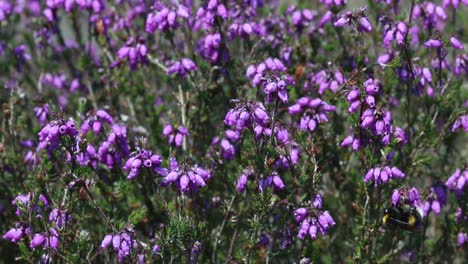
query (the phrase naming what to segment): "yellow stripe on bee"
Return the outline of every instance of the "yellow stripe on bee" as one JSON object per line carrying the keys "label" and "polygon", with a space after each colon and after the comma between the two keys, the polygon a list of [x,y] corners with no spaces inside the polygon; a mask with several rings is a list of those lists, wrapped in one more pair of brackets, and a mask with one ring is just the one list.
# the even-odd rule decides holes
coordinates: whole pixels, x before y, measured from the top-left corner
{"label": "yellow stripe on bee", "polygon": [[384,215],[382,220],[384,224],[386,224],[388,220],[389,216],[387,213],[386,215]]}
{"label": "yellow stripe on bee", "polygon": [[410,226],[411,226],[415,225],[417,220],[416,217],[415,218],[412,214],[409,218],[408,222]]}

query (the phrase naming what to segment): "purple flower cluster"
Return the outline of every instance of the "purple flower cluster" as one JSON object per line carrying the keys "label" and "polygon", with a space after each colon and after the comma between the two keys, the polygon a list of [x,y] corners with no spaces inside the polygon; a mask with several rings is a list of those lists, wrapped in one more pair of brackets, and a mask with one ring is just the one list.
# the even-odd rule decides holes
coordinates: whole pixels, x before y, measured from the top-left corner
{"label": "purple flower cluster", "polygon": [[59,234],[55,228],[50,228],[49,227],[48,232],[40,233],[35,234],[32,239],[30,243],[30,248],[35,248],[41,246],[44,248],[53,248],[57,250],[59,246]]}
{"label": "purple flower cluster", "polygon": [[249,65],[247,69],[246,76],[247,78],[251,80],[252,86],[256,87],[257,86],[261,84],[268,73],[272,74],[278,74],[284,72],[286,72],[287,68],[286,68],[281,60],[277,58],[267,58],[264,62],[260,63],[257,65]]}
{"label": "purple flower cluster", "polygon": [[114,63],[114,65],[116,65],[122,62],[127,60],[129,63],[132,70],[136,69],[137,65],[142,64],[146,64],[148,63],[147,52],[148,54],[148,49],[144,43],[135,43],[135,39],[131,39],[126,42],[124,46],[119,49],[117,53],[119,60]]}
{"label": "purple flower cluster", "polygon": [[169,75],[176,74],[181,77],[184,78],[188,72],[199,70],[196,64],[190,59],[186,58],[182,58],[181,60],[176,61],[169,66],[167,70],[167,74]]}
{"label": "purple flower cluster", "polygon": [[365,15],[366,9],[367,8],[361,8],[354,12],[349,11],[344,13],[339,16],[337,21],[333,23],[335,27],[343,27],[347,25],[355,27],[358,31],[367,32],[371,32],[373,28],[372,27],[369,21]]}
{"label": "purple flower cluster", "polygon": [[322,123],[328,122],[327,113],[336,111],[336,107],[329,104],[323,101],[319,98],[312,99],[308,97],[303,97],[298,99],[296,103],[288,108],[289,114],[293,115],[302,114],[299,127],[303,131],[307,131],[314,132],[318,125]]}
{"label": "purple flower cluster", "polygon": [[227,19],[228,13],[226,6],[218,0],[211,0],[204,6],[199,7],[196,13],[195,22],[193,28],[195,31],[200,29],[205,30],[211,29],[213,26],[215,21],[215,17],[218,16],[224,19]]}
{"label": "purple flower cluster", "polygon": [[229,110],[224,119],[224,123],[234,129],[237,133],[242,133],[243,130],[247,128],[251,129],[252,128],[257,129],[257,127],[264,128],[269,122],[270,118],[264,105],[259,102],[250,101],[246,103],[240,103],[234,108]]}
{"label": "purple flower cluster", "polygon": [[149,13],[146,20],[146,32],[150,33],[154,33],[156,30],[165,31],[177,29],[179,27],[179,23],[176,18],[181,18],[186,20],[190,17],[191,13],[190,9],[183,5],[178,5],[177,10],[172,10],[169,8],[158,2],[155,6],[155,12]]}
{"label": "purple flower cluster", "polygon": [[384,48],[388,48],[394,40],[400,46],[404,43],[407,32],[408,34],[408,29],[405,23],[406,22],[387,21],[388,19],[387,17],[379,19],[383,24],[384,22],[384,31],[382,45]]}
{"label": "purple flower cluster", "polygon": [[179,165],[175,158],[170,158],[170,168],[169,172],[165,176],[161,186],[167,186],[171,184],[171,183],[179,189],[179,191],[186,193],[192,193],[198,191],[206,185],[206,181],[211,178],[211,174],[209,171],[202,168],[198,166],[191,166],[185,165],[179,166]]}
{"label": "purple flower cluster", "polygon": [[48,122],[50,115],[49,117],[50,112],[49,105],[47,104],[43,104],[42,106],[34,108],[34,112],[39,121],[40,125],[43,126]]}
{"label": "purple flower cluster", "polygon": [[113,126],[114,123],[113,118],[109,113],[102,109],[100,109],[96,111],[94,115],[89,115],[84,121],[81,126],[81,131],[80,131],[82,135],[86,134],[89,130],[92,130],[95,135],[99,135],[102,130],[102,126],[103,122]]}
{"label": "purple flower cluster", "polygon": [[432,210],[436,215],[440,214],[441,208],[446,205],[447,198],[446,189],[444,185],[436,185],[432,187],[431,187],[429,195],[426,198],[423,204],[423,210],[425,215],[428,215]]}
{"label": "purple flower cluster", "polygon": [[18,224],[14,227],[8,230],[2,237],[5,240],[7,240],[13,243],[18,243],[23,237],[31,235],[30,234],[30,229],[31,228],[27,227],[22,226],[24,225]]}
{"label": "purple flower cluster", "polygon": [[142,149],[138,151],[126,161],[123,167],[124,170],[129,172],[127,179],[132,179],[136,177],[140,174],[142,169],[146,168],[150,171],[155,172],[160,174],[164,174],[164,170],[160,166],[162,162],[162,157],[158,155],[153,154],[152,152],[147,150]]}
{"label": "purple flower cluster", "polygon": [[40,194],[36,199],[36,195],[33,193],[28,193],[24,194],[20,194],[12,201],[12,205],[16,206],[16,215],[18,216],[22,215],[22,212],[26,212],[28,214],[29,211],[35,211],[36,213],[36,217],[40,218],[41,217],[42,217],[41,211],[42,213],[41,207],[47,209],[49,206],[49,202],[46,197],[42,194]]}
{"label": "purple flower cluster", "polygon": [[265,92],[266,96],[266,101],[270,103],[275,99],[277,98],[283,103],[287,103],[288,101],[288,97],[287,86],[291,86],[295,84],[294,80],[290,77],[288,76],[284,76],[282,77],[275,77],[267,79],[263,84],[263,91]]}
{"label": "purple flower cluster", "polygon": [[312,203],[312,207],[308,208],[302,207],[295,210],[294,213],[296,222],[301,223],[299,231],[297,237],[302,240],[307,235],[311,236],[312,241],[316,239],[319,232],[324,236],[325,236],[330,228],[336,224],[328,211],[322,211],[322,197],[318,194]]}
{"label": "purple flower cluster", "polygon": [[282,190],[286,187],[283,181],[276,171],[274,171],[269,175],[267,175],[259,179],[258,184],[258,188],[260,192],[262,192],[266,191],[272,184],[276,191],[277,190]]}
{"label": "purple flower cluster", "polygon": [[447,180],[445,183],[446,187],[450,190],[453,191],[460,197],[464,191],[465,187],[468,186],[468,171],[467,169],[461,170],[462,169],[457,169]]}
{"label": "purple flower cluster", "polygon": [[130,231],[124,231],[114,234],[109,234],[105,236],[101,244],[102,249],[108,248],[107,247],[112,244],[113,249],[118,255],[118,261],[121,262],[130,255],[132,251],[138,248],[140,243],[135,239],[133,237],[133,233]]}
{"label": "purple flower cluster", "polygon": [[[415,206],[419,209],[422,209],[422,205],[420,193],[418,189],[414,187],[411,188],[407,187],[402,187],[394,190],[391,197],[392,202],[395,206],[402,202],[411,206]],[[424,214],[421,215],[424,217]],[[423,210],[420,211],[424,212]]]}
{"label": "purple flower cluster", "polygon": [[127,139],[127,130],[125,126],[114,124],[112,127],[112,132],[108,136],[106,140],[101,143],[98,149],[97,156],[99,161],[104,164],[109,168],[112,168],[116,165],[120,166],[122,159],[130,154]]}
{"label": "purple flower cluster", "polygon": [[221,42],[221,35],[218,33],[212,33],[214,34],[209,34],[199,40],[198,45],[198,50],[201,56],[205,59],[213,64],[216,64],[219,60],[223,61],[227,60],[228,56],[228,55],[224,49],[222,49]]}
{"label": "purple flower cluster", "polygon": [[345,79],[341,71],[337,70],[333,72],[330,68],[326,70],[321,70],[314,74],[312,74],[308,77],[309,81],[304,83],[304,88],[307,90],[316,90],[313,88],[318,87],[318,94],[322,95],[328,90],[333,91],[331,92],[336,93],[340,87],[342,85],[345,83]]}
{"label": "purple flower cluster", "polygon": [[375,186],[379,185],[383,183],[387,183],[390,179],[394,178],[398,178],[402,179],[405,178],[405,175],[401,170],[394,166],[395,167],[384,166],[386,167],[376,167],[369,170],[364,177],[363,181],[367,183],[368,182],[372,180],[374,180],[374,182]]}
{"label": "purple flower cluster", "polygon": [[168,140],[169,145],[178,147],[182,146],[183,142],[184,139],[190,135],[188,129],[184,127],[180,124],[176,130],[171,124],[166,124],[163,130],[163,136],[169,139]]}
{"label": "purple flower cluster", "polygon": [[72,219],[71,220],[71,215],[66,211],[60,209],[54,208],[49,215],[49,221],[50,223],[54,223],[57,228],[61,228],[65,227],[66,223],[70,222]]}
{"label": "purple flower cluster", "polygon": [[451,131],[453,132],[457,130],[457,129],[461,127],[463,130],[463,131],[468,133],[468,115],[463,115],[458,118],[457,119],[452,126]]}
{"label": "purple flower cluster", "polygon": [[47,149],[47,150],[51,151],[58,148],[58,147],[61,142],[62,137],[76,137],[78,134],[78,130],[76,129],[74,121],[70,120],[69,121],[61,120],[55,120],[44,126],[38,134],[39,136],[39,143],[37,149],[38,152],[43,149]]}

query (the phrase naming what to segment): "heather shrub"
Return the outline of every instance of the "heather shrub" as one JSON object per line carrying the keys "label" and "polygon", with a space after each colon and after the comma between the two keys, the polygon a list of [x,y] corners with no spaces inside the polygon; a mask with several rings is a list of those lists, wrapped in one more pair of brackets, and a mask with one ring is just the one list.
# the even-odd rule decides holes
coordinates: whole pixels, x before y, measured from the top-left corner
{"label": "heather shrub", "polygon": [[468,242],[468,110],[468,67],[467,42],[468,4],[467,0],[419,1],[352,1],[340,0],[300,1],[222,0],[196,1],[86,0],[0,0],[0,100],[2,104],[0,119],[0,232],[0,255],[3,262],[38,263],[396,263],[463,263]]}

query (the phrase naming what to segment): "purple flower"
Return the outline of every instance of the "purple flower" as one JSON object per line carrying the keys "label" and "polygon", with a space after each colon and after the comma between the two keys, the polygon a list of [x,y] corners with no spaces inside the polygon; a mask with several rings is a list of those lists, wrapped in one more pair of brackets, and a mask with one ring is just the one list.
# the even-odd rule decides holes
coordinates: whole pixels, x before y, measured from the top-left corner
{"label": "purple flower", "polygon": [[165,170],[160,167],[162,161],[162,157],[154,154],[150,151],[143,149],[138,151],[128,159],[123,167],[124,170],[129,172],[127,179],[132,179],[138,176],[142,170],[147,170],[151,172],[155,172],[163,176],[165,175]]}
{"label": "purple flower", "polygon": [[164,128],[163,129],[163,136],[169,139],[168,140],[169,145],[175,146],[177,147],[181,147],[184,139],[189,135],[188,129],[184,127],[181,125],[176,129],[170,124],[166,124]]}
{"label": "purple flower", "polygon": [[468,243],[468,234],[466,233],[459,232],[457,235],[457,243],[459,247],[463,246],[467,241]]}
{"label": "purple flower", "polygon": [[12,228],[8,231],[2,236],[3,239],[8,240],[14,243],[16,243],[20,241],[23,236],[27,235],[27,234],[24,229],[25,228],[19,227],[14,227],[16,228]]}
{"label": "purple flower", "polygon": [[202,168],[198,166],[190,166],[186,164],[180,167],[175,158],[171,158],[171,163],[170,168],[161,185],[163,186],[167,186],[171,184],[178,187],[179,191],[186,193],[197,192],[202,188],[206,186],[206,182],[211,178],[211,174],[209,171]]}
{"label": "purple flower", "polygon": [[299,126],[302,131],[307,131],[314,132],[318,125],[322,123],[328,122],[327,112],[334,112],[337,107],[330,105],[318,98],[311,99],[307,97],[303,97],[298,99],[295,105],[290,106],[288,110],[291,115],[296,115],[302,113]]}
{"label": "purple flower", "polygon": [[71,215],[67,212],[56,208],[55,207],[49,215],[49,222],[51,223],[55,223],[55,225],[57,228],[61,228],[65,226],[67,222],[70,222],[71,220]]}
{"label": "purple flower", "polygon": [[37,107],[34,108],[34,112],[39,121],[40,125],[43,126],[46,124],[49,118],[49,112],[50,114],[49,106],[48,104],[44,104],[43,106]]}
{"label": "purple flower", "polygon": [[165,31],[177,29],[179,26],[178,18],[182,18],[183,20],[187,20],[191,15],[190,9],[183,5],[179,5],[176,9],[171,9],[161,4],[160,3],[157,7],[155,12],[148,14],[146,21],[146,31],[149,33],[154,33],[156,30]]}
{"label": "purple flower", "polygon": [[98,160],[109,168],[112,168],[116,165],[120,166],[122,162],[122,159],[126,157],[130,154],[127,139],[127,130],[125,126],[114,124],[112,127],[112,132],[108,136],[106,140],[100,144],[97,153]]}
{"label": "purple flower", "polygon": [[448,179],[445,183],[445,184],[449,190],[453,191],[460,197],[463,192],[466,185],[467,187],[468,177],[468,170],[464,169],[462,172],[460,169],[457,169]]}
{"label": "purple flower", "polygon": [[187,72],[195,71],[199,69],[198,68],[194,62],[190,59],[186,58],[182,58],[181,60],[175,61],[172,65],[168,67],[167,72],[168,75],[176,74],[183,78],[185,77]]}
{"label": "purple flower", "polygon": [[274,77],[271,79],[266,80],[263,84],[263,91],[265,92],[266,96],[266,101],[270,103],[273,101],[273,98],[278,98],[281,102],[286,103],[288,102],[288,94],[286,88],[295,84],[293,79],[288,76],[284,76],[280,78],[278,77]]}
{"label": "purple flower", "polygon": [[343,27],[347,25],[353,26],[357,26],[356,30],[366,32],[371,32],[373,28],[372,27],[369,21],[365,15],[366,9],[365,7],[361,7],[354,13],[349,11],[344,13],[339,16],[337,21],[334,24],[335,27]]}
{"label": "purple flower", "polygon": [[[246,77],[251,80],[252,86],[256,87],[263,83],[266,84],[270,83],[272,81],[262,82],[265,78],[268,80],[267,76],[273,75],[274,76],[281,74],[287,70],[283,63],[280,59],[276,58],[272,58],[270,57],[265,60],[257,65],[252,65],[248,66],[247,70]],[[291,84],[293,83],[292,79],[288,79],[286,76],[285,84],[293,85]],[[264,91],[268,94],[274,92],[273,90],[269,89],[271,91],[269,92]],[[279,82],[278,77],[276,78]],[[264,85],[264,89],[265,87],[267,85]]]}
{"label": "purple flower", "polygon": [[445,204],[447,199],[446,194],[446,190],[444,185],[436,185],[430,188],[432,189],[424,202],[423,205],[424,214],[427,215],[432,211],[437,215],[441,213],[440,212],[442,208]]}
{"label": "purple flower", "polygon": [[59,246],[59,235],[56,229],[52,228],[49,228],[48,232],[42,233],[38,233],[34,235],[30,243],[30,248],[35,248],[41,246],[44,248],[53,248],[57,250]]}
{"label": "purple flower", "polygon": [[326,235],[329,229],[336,224],[328,211],[321,211],[317,209],[312,211],[310,211],[305,208],[300,208],[295,210],[295,214],[296,222],[301,222],[300,230],[299,231],[297,237],[302,240],[308,235],[314,240],[316,239],[319,232],[323,235]]}
{"label": "purple flower", "polygon": [[118,50],[117,55],[120,61],[115,62],[118,64],[123,61],[128,61],[132,70],[136,69],[137,65],[142,64],[140,65],[147,64],[148,60],[147,56],[148,50],[145,44],[140,42],[141,43],[135,43],[135,39],[129,39],[125,44],[125,45]]}
{"label": "purple flower", "polygon": [[116,234],[109,234],[105,236],[101,244],[101,248],[104,249],[108,247],[108,246],[112,244],[112,247],[115,252],[118,253],[118,261],[121,262],[127,257],[135,250],[138,248],[140,243],[135,239],[133,238],[134,234],[133,235],[133,230],[126,230],[120,232]]}
{"label": "purple flower", "polygon": [[468,132],[468,115],[463,115],[457,119],[452,126],[451,131],[453,132],[457,130],[457,129],[461,127],[464,130],[462,131]]}
{"label": "purple flower", "polygon": [[382,183],[386,183],[392,178],[403,178],[405,177],[404,173],[400,171],[397,167],[392,167],[387,166],[383,167],[376,167],[369,170],[364,177],[364,182],[368,182],[372,180],[374,180],[374,182],[375,186],[376,186]]}

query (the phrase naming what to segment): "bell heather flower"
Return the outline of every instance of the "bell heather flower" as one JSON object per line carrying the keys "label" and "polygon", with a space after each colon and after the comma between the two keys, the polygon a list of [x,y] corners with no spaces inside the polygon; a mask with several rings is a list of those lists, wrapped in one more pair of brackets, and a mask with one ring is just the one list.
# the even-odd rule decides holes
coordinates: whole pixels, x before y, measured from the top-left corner
{"label": "bell heather flower", "polygon": [[112,132],[108,136],[106,140],[100,144],[97,154],[98,160],[109,168],[112,168],[116,165],[121,165],[122,159],[130,154],[127,139],[127,130],[125,126],[114,124],[112,127]]}
{"label": "bell heather flower", "polygon": [[292,13],[291,18],[292,24],[300,30],[301,29],[309,26],[314,18],[315,15],[317,15],[317,11],[308,9],[297,10],[295,7],[290,7],[288,11],[291,11],[288,13]]}
{"label": "bell heather flower", "polygon": [[468,183],[468,170],[466,169],[463,170],[457,169],[448,179],[445,183],[445,184],[449,190],[453,191],[460,197],[463,192],[465,187],[468,186],[467,181]]}
{"label": "bell heather flower", "polygon": [[372,31],[372,27],[369,21],[365,15],[366,9],[365,7],[361,7],[354,13],[350,11],[348,11],[344,13],[339,16],[337,21],[333,23],[335,27],[343,27],[347,25],[352,26],[357,26],[356,30],[366,32],[370,32]]}
{"label": "bell heather flower", "polygon": [[446,186],[437,184],[431,188],[430,192],[423,204],[424,215],[428,215],[432,210],[436,215],[440,214],[440,212],[442,208],[445,204],[447,199],[446,194]]}
{"label": "bell heather flower", "polygon": [[459,232],[457,235],[457,243],[459,247],[462,247],[467,241],[468,243],[468,234],[466,233]]}
{"label": "bell heather flower", "polygon": [[247,186],[248,180],[254,178],[254,171],[252,168],[248,167],[249,168],[244,169],[242,173],[239,177],[236,186],[236,188],[239,193],[242,193],[245,189]]}
{"label": "bell heather flower", "polygon": [[328,122],[327,112],[334,112],[336,109],[336,107],[327,103],[323,101],[319,98],[312,99],[308,97],[303,97],[298,99],[296,103],[288,108],[289,114],[293,115],[302,114],[299,127],[303,131],[307,131],[314,132],[317,126],[322,123]]}
{"label": "bell heather flower", "polygon": [[41,207],[47,209],[49,206],[49,202],[46,197],[42,194],[40,194],[37,199],[35,194],[30,192],[31,193],[22,194],[18,195],[12,202],[12,205],[16,206],[16,215],[21,216],[22,212],[35,211],[38,218],[42,217],[42,211]]}
{"label": "bell heather flower", "polygon": [[393,191],[392,196],[392,204],[396,206],[397,205],[401,202],[411,206],[415,206],[421,211],[420,213],[424,216],[423,212],[424,214],[423,206],[421,200],[420,193],[418,189],[414,187],[411,188],[407,187],[401,187],[403,188],[396,189]]}
{"label": "bell heather flower", "polygon": [[229,110],[224,119],[224,123],[237,131],[235,132],[242,133],[243,129],[258,127],[256,126],[265,127],[269,122],[270,118],[264,105],[261,102],[249,101],[245,103],[241,102],[234,108]]}
{"label": "bell heather flower", "polygon": [[52,228],[49,228],[48,232],[42,233],[38,233],[34,235],[30,243],[30,248],[35,248],[41,246],[44,248],[53,248],[57,250],[59,246],[59,235],[56,229]]}
{"label": "bell heather flower", "polygon": [[217,63],[220,61],[226,61],[229,56],[226,49],[222,48],[221,36],[218,32],[213,34],[209,34],[199,40],[197,48],[198,51],[203,58],[213,64]]}
{"label": "bell heather flower", "polygon": [[226,6],[218,0],[210,0],[207,4],[202,6],[197,10],[193,30],[196,31],[200,29],[205,30],[211,29],[213,26],[215,21],[215,17],[218,16],[223,19],[227,19],[228,13]]}
{"label": "bell heather flower", "polygon": [[114,63],[114,66],[126,60],[129,62],[131,70],[135,70],[138,64],[147,64],[148,60],[147,56],[148,50],[146,46],[143,42],[137,42],[133,39],[129,39],[125,44],[125,45],[118,50],[117,55],[119,60]]}
{"label": "bell heather flower", "polygon": [[345,83],[345,79],[342,73],[338,70],[334,71],[330,69],[322,70],[314,74],[308,74],[308,80],[310,81],[304,83],[304,89],[309,90],[316,90],[313,88],[318,87],[318,92],[321,96],[327,91],[325,90],[330,90],[331,92],[336,93],[340,87],[342,85]]}
{"label": "bell heather flower", "polygon": [[329,212],[321,210],[322,203],[316,201],[321,201],[321,196],[318,194],[314,200],[311,208],[300,208],[296,209],[294,213],[296,222],[301,223],[299,231],[297,237],[302,240],[308,235],[310,236],[312,240],[316,239],[319,232],[324,236],[330,228],[336,224],[333,219]]}
{"label": "bell heather flower", "polygon": [[186,20],[190,17],[191,13],[190,9],[183,5],[178,5],[177,9],[172,10],[161,3],[155,4],[155,12],[149,13],[146,20],[146,32],[150,33],[154,33],[156,30],[165,31],[177,29],[179,26],[178,18],[183,18],[181,19]]}
{"label": "bell heather flower", "polygon": [[461,127],[462,128],[464,132],[468,132],[468,115],[463,115],[457,119],[452,126],[451,131],[453,132],[457,130],[457,129]]}
{"label": "bell heather flower", "polygon": [[364,177],[364,182],[368,182],[372,180],[374,180],[375,187],[382,183],[387,183],[390,179],[395,178],[405,178],[405,174],[400,170],[396,167],[392,167],[387,166],[383,167],[376,167],[369,170]]}
{"label": "bell heather flower", "polygon": [[98,109],[94,114],[88,116],[81,126],[81,134],[85,134],[90,130],[92,130],[95,135],[97,135],[102,131],[103,123],[108,123],[106,124],[113,125],[113,122],[114,124],[113,118],[109,113],[102,109]]}
{"label": "bell heather flower", "polygon": [[294,81],[291,77],[287,76],[283,76],[281,77],[273,77],[266,80],[263,84],[263,91],[265,92],[266,96],[266,101],[270,103],[272,102],[274,98],[278,98],[281,102],[286,103],[288,102],[288,95],[286,87],[294,85]]}
{"label": "bell heather flower", "polygon": [[49,215],[49,222],[51,223],[55,223],[55,225],[57,228],[61,228],[65,226],[67,222],[70,222],[71,220],[71,215],[67,212],[60,209],[54,208]]}
{"label": "bell heather flower", "polygon": [[276,171],[274,171],[270,174],[272,175],[265,176],[260,179],[259,178],[258,185],[259,191],[262,192],[266,191],[272,184],[276,190],[283,190],[285,187],[285,183],[284,185],[283,181]]}
{"label": "bell heather flower", "polygon": [[49,118],[49,112],[50,114],[49,106],[48,104],[44,104],[43,106],[37,107],[34,108],[34,112],[39,121],[40,125],[43,126],[46,124]]}
{"label": "bell heather flower", "polygon": [[186,58],[182,58],[181,60],[175,61],[172,65],[168,67],[167,72],[168,75],[176,74],[183,78],[186,76],[186,73],[198,70],[198,68],[196,64],[190,59]]}
{"label": "bell heather flower", "polygon": [[388,17],[382,18],[379,20],[384,23],[384,31],[382,45],[384,48],[388,48],[390,45],[392,41],[396,41],[397,44],[401,46],[404,42],[404,39],[408,31],[406,24],[403,22],[385,21],[389,18]]}
{"label": "bell heather flower", "polygon": [[39,138],[39,143],[37,149],[38,152],[43,149],[47,149],[47,150],[51,151],[57,148],[61,142],[61,138],[66,136],[73,137],[77,136],[78,134],[74,121],[70,120],[69,121],[61,120],[55,120],[44,126],[38,134]]}
{"label": "bell heather flower", "polygon": [[323,3],[329,8],[342,6],[340,5],[346,5],[347,1],[348,0],[319,0],[320,3]]}
{"label": "bell heather flower", "polygon": [[109,234],[105,236],[101,244],[101,248],[103,249],[107,248],[111,243],[114,251],[118,253],[118,261],[121,262],[127,257],[131,254],[131,252],[138,248],[140,244],[137,240],[133,238],[134,234],[133,235],[133,230],[128,230],[126,231],[122,231],[118,233],[114,234]]}
{"label": "bell heather flower", "polygon": [[189,132],[187,128],[186,128],[181,125],[176,129],[170,124],[166,124],[163,130],[163,136],[169,139],[168,140],[169,145],[178,147],[182,146],[183,141],[188,135],[189,137]]}
{"label": "bell heather flower", "polygon": [[160,166],[162,162],[162,157],[154,154],[150,151],[142,149],[135,153],[128,159],[123,167],[124,170],[129,172],[127,179],[132,179],[138,176],[142,169],[147,168],[149,171],[154,172],[161,174],[164,174],[165,172]]}
{"label": "bell heather flower", "polygon": [[441,6],[438,6],[431,2],[425,1],[415,5],[413,11],[413,19],[418,19],[422,20],[425,29],[434,28],[438,30],[443,30],[445,26],[444,21],[448,18],[444,10]]}
{"label": "bell heather flower", "polygon": [[261,84],[265,77],[269,75],[277,75],[281,73],[286,72],[287,70],[283,63],[280,59],[276,58],[272,58],[270,57],[265,60],[257,65],[249,65],[246,73],[246,77],[251,80],[251,84],[255,87]]}
{"label": "bell heather flower", "polygon": [[211,174],[209,171],[202,168],[196,165],[195,166],[191,166],[184,164],[180,167],[175,158],[170,158],[170,168],[168,173],[164,177],[164,181],[160,184],[165,187],[172,183],[173,185],[178,187],[179,191],[186,193],[197,192],[206,185],[206,181],[211,178]]}
{"label": "bell heather flower", "polygon": [[17,243],[25,236],[29,235],[30,230],[29,229],[24,227],[20,224],[16,224],[16,226],[7,231],[2,237],[5,240],[7,240],[13,243]]}
{"label": "bell heather flower", "polygon": [[462,43],[456,38],[455,37],[451,37],[450,40],[451,45],[452,43],[453,48],[460,50],[464,49],[464,47]]}

